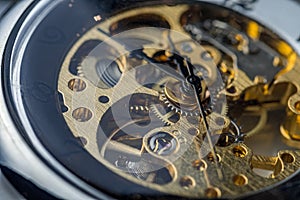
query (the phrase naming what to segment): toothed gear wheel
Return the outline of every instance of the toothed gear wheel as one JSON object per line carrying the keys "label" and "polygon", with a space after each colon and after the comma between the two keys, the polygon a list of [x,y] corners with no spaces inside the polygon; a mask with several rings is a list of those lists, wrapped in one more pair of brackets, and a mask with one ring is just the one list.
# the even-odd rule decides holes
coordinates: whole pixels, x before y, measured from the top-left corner
{"label": "toothed gear wheel", "polygon": [[[200,114],[193,94],[187,97],[182,97],[178,98],[180,95],[176,95],[175,86],[182,83],[170,81],[166,83],[160,98],[163,103],[167,105],[171,110],[180,114],[184,116],[199,116]],[[218,80],[210,86],[208,86],[204,93],[200,94],[203,100],[204,110],[205,114],[208,115],[212,112],[216,106],[221,106],[219,114],[226,115],[228,110],[226,104],[222,102],[222,105],[218,105],[218,99],[223,95],[222,90],[224,89],[224,85],[223,81]],[[208,80],[208,77],[203,73],[204,80]],[[182,95],[182,90],[178,92]]]}
{"label": "toothed gear wheel", "polygon": [[152,104],[150,107],[151,110],[156,116],[158,118],[167,125],[169,126],[173,125],[176,121],[176,118],[178,118],[178,113],[174,112],[174,111],[169,109],[168,106],[166,109],[163,105],[159,104]]}

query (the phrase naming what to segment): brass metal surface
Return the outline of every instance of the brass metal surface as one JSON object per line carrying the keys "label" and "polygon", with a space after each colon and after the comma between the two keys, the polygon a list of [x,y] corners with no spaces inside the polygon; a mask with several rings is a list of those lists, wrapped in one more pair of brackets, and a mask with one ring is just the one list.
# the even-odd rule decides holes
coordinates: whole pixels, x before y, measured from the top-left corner
{"label": "brass metal surface", "polygon": [[[300,71],[299,57],[290,46],[278,37],[257,23],[247,18],[243,18],[245,27],[232,27],[237,29],[235,37],[237,44],[230,49],[218,42],[212,37],[202,38],[201,42],[195,44],[195,40],[187,30],[188,22],[183,25],[188,12],[193,16],[193,6],[184,4],[173,6],[160,5],[138,8],[122,12],[103,21],[80,37],[70,50],[62,65],[58,81],[58,89],[63,95],[68,111],[63,113],[65,120],[75,137],[83,137],[88,141],[84,147],[93,157],[117,174],[133,182],[168,194],[196,198],[234,198],[272,186],[285,180],[297,172],[300,166],[300,152],[299,148],[300,134],[299,122],[300,110],[300,83],[298,75]],[[114,34],[118,30],[122,29],[120,21],[128,19],[133,20],[140,20],[138,16],[158,16],[169,24],[170,28],[178,33],[170,36],[176,47],[182,53],[190,57],[193,64],[203,66],[207,71],[209,80],[214,80],[218,71],[227,78],[216,96],[226,95],[227,105],[221,113],[210,113],[207,118],[214,132],[214,136],[218,138],[226,132],[228,136],[223,146],[216,143],[217,162],[210,155],[210,149],[207,143],[206,136],[200,116],[194,116],[194,124],[191,116],[183,115],[180,110],[168,111],[168,104],[160,97],[165,94],[169,101],[175,104],[184,105],[193,110],[197,109],[195,102],[184,99],[179,99],[171,95],[174,90],[171,77],[157,81],[163,88],[154,85],[150,87],[141,84],[139,79],[147,78],[148,74],[142,74],[137,78],[139,68],[134,66],[134,62],[139,62],[139,66],[147,67],[147,62],[133,60],[126,48],[98,30],[100,28],[107,33]],[[90,40],[96,40],[105,41],[110,49],[106,57],[117,55],[117,63],[122,74],[116,85],[107,87],[97,74],[96,65],[100,58],[89,56],[83,59],[78,68],[78,74],[74,75],[68,70],[72,58],[80,46]],[[283,68],[273,78],[270,82],[265,83],[264,79],[260,77],[252,78],[238,66],[238,58],[236,51],[246,55],[250,39],[260,42],[263,47],[277,56],[275,66]],[[151,164],[167,169],[172,180],[164,184],[154,183],[155,171],[150,171],[145,179],[139,178],[117,167],[105,157],[110,151],[138,158],[143,161],[151,160]],[[261,155],[256,153],[255,145],[247,145],[248,136],[252,141],[261,134],[265,127],[269,127],[270,132],[278,133],[280,128],[284,137],[279,134],[275,136],[285,138],[286,144],[274,155]],[[122,128],[131,126],[135,124],[148,122],[142,117],[135,119],[135,115],[147,117],[153,120],[152,114],[159,116],[158,121],[164,122],[158,127],[153,127],[144,134],[134,133],[126,139],[128,143],[140,139],[140,149],[115,139]],[[154,31],[148,35],[139,32],[130,32],[123,37],[144,39],[151,42],[143,46],[145,54],[152,56],[160,49],[171,50],[164,32]],[[176,148],[170,154],[163,156],[157,153],[159,146],[153,152],[149,146],[149,140],[158,133],[168,133],[168,137],[175,138]],[[115,104],[121,109],[115,112],[125,113],[125,109],[129,106],[130,119],[125,119],[117,126],[112,122],[106,122],[116,126],[111,130],[102,130],[101,122],[111,111]],[[281,126],[272,126],[270,119],[271,110],[287,110],[286,118],[281,120]],[[235,119],[251,124],[248,120],[257,121],[248,131],[234,129]],[[137,104],[129,105],[131,101],[125,101],[126,97],[149,95],[155,103],[150,105],[141,97]],[[206,52],[212,58],[208,61],[200,56]],[[107,97],[109,102],[98,102],[101,96]],[[229,142],[230,137],[240,137],[240,141]],[[171,116],[180,116],[175,121],[169,121]],[[217,176],[218,169],[224,174],[222,178]],[[99,137],[99,132],[105,132],[105,137]],[[181,49],[182,45],[188,45],[188,49]],[[269,39],[261,38],[262,35],[267,35]],[[245,63],[251,65],[255,68],[255,63]],[[254,108],[249,102],[255,102]],[[251,118],[242,119],[242,115]],[[213,81],[206,84],[213,85]],[[246,135],[239,135],[239,131]],[[267,136],[263,140],[270,140]]]}

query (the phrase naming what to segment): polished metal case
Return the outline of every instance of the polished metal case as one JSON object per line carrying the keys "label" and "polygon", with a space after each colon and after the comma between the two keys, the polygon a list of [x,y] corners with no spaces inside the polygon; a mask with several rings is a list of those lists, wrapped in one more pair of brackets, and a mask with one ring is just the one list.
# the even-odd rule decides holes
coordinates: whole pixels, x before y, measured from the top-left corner
{"label": "polished metal case", "polygon": [[[34,146],[30,146],[19,133],[8,109],[2,89],[0,90],[0,164],[19,174],[53,196],[58,198],[71,199],[90,199],[92,198],[105,199],[111,198],[84,182],[61,165],[43,146],[35,135],[26,118],[22,105],[18,105],[18,109],[23,116],[23,123],[30,138],[30,142]],[[244,1],[230,0],[226,1],[222,0],[208,0],[208,2],[224,5],[253,18],[276,32],[293,46],[296,51],[300,54],[300,28],[300,3],[292,0],[274,0]],[[18,30],[14,29],[22,15],[34,2],[33,0],[26,0],[24,1],[19,1],[8,11],[5,14],[0,20],[0,56],[1,66],[10,57],[9,67],[13,68],[14,73],[19,73],[24,48],[29,40],[33,30],[27,29],[27,24],[38,24],[59,1],[44,0],[37,3],[28,14]],[[12,31],[17,31],[17,36],[14,44],[7,44]],[[5,52],[6,45],[13,45],[13,52]],[[15,97],[19,98],[21,94],[15,93]],[[2,66],[0,72],[2,77],[3,70]],[[13,83],[18,85],[17,78]],[[1,80],[0,87],[3,88],[3,83]],[[16,77],[11,73],[11,78]],[[47,164],[43,161],[47,160]]]}
{"label": "polished metal case", "polygon": [[[47,165],[37,156],[24,139],[18,132],[7,108],[5,100],[1,92],[0,102],[1,110],[0,124],[1,158],[1,165],[9,168],[29,180],[38,187],[48,192],[53,196],[58,198],[77,199],[90,199],[92,198],[107,199],[108,197],[85,183],[66,170],[48,153],[34,136],[34,133],[30,134],[33,136],[32,141],[36,149],[43,158],[46,159],[51,166]],[[2,63],[4,59],[4,53],[5,47],[13,29],[22,15],[34,1],[28,0],[24,1],[20,1],[13,6],[9,12],[1,19],[0,30],[0,59]],[[19,29],[18,39],[23,41],[29,39],[30,33],[26,33],[26,25],[33,23],[37,23],[36,19],[39,20],[51,10],[51,5],[54,6],[59,1],[49,1],[45,0],[38,3],[30,12],[27,18]],[[14,49],[21,48],[17,50],[19,54],[22,50],[22,46],[14,45]],[[11,63],[11,65],[17,66],[16,63]],[[29,124],[28,125],[28,129],[30,129]]]}

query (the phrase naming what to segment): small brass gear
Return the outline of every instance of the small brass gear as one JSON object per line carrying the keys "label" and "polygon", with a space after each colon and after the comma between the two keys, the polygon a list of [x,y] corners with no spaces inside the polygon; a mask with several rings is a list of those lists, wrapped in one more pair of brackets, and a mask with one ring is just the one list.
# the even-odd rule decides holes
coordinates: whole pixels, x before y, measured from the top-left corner
{"label": "small brass gear", "polygon": [[164,103],[174,112],[181,114],[179,115],[188,116],[199,116],[199,112],[197,108],[196,104],[191,104],[190,109],[191,110],[186,110],[182,108],[181,109],[181,105],[177,105],[173,103],[173,102],[169,100],[167,96],[165,94],[161,94],[161,98],[163,102]]}
{"label": "small brass gear", "polygon": [[[194,94],[193,92],[189,93],[182,91],[183,89],[181,87],[182,83],[170,80],[166,83],[160,98],[162,102],[166,104],[170,109],[184,116],[198,116],[200,115]],[[211,113],[218,102],[218,98],[220,97],[223,87],[222,83],[221,86],[215,87],[213,86],[206,90],[200,94],[203,100],[202,102],[204,106],[205,114],[207,115]],[[224,115],[228,113],[227,112],[226,104],[220,106],[222,106],[220,114]]]}
{"label": "small brass gear", "polygon": [[177,122],[179,118],[177,111],[176,113],[175,111],[168,109],[170,108],[165,108],[163,105],[159,104],[152,104],[150,107],[151,111],[163,122],[167,125],[170,126]]}

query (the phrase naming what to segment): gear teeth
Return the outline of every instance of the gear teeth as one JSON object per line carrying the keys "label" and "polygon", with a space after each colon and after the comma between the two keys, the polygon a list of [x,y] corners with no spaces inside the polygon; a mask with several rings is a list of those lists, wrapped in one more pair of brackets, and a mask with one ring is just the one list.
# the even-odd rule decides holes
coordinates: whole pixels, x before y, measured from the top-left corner
{"label": "gear teeth", "polygon": [[131,106],[130,109],[131,112],[136,112],[136,113],[140,112],[149,113],[149,107],[148,106],[138,105],[133,105],[135,106]]}
{"label": "gear teeth", "polygon": [[193,112],[189,112],[182,110],[179,108],[173,105],[167,98],[163,93],[161,96],[161,98],[162,102],[166,104],[166,106],[172,110],[173,111],[185,116],[189,116],[191,114],[189,113],[193,113],[196,114]]}
{"label": "gear teeth", "polygon": [[170,126],[174,124],[173,122],[169,121],[169,120],[164,118],[163,116],[159,111],[155,105],[156,104],[152,104],[151,106],[150,104],[150,108],[157,117],[163,122],[167,125]]}
{"label": "gear teeth", "polygon": [[223,108],[221,115],[222,113],[222,115],[226,115],[227,114],[229,109],[228,105],[225,105]]}
{"label": "gear teeth", "polygon": [[76,70],[77,68],[77,75],[80,77],[84,77],[84,74],[83,69],[81,65],[77,66]]}
{"label": "gear teeth", "polygon": [[[225,85],[223,81],[218,81],[218,80],[215,82],[219,84],[214,84],[209,88],[210,96],[210,102],[208,108],[205,108],[205,109],[204,113],[207,115],[212,112],[220,97],[220,93],[223,89],[224,90]],[[173,111],[178,113],[184,116],[200,116],[200,114],[198,110],[189,112],[181,109],[176,106],[171,102],[169,100],[163,90],[162,89],[162,93],[160,95],[160,100],[169,108]],[[223,105],[224,109],[223,107],[222,110],[220,114],[225,115],[228,113],[228,107],[227,105]]]}

